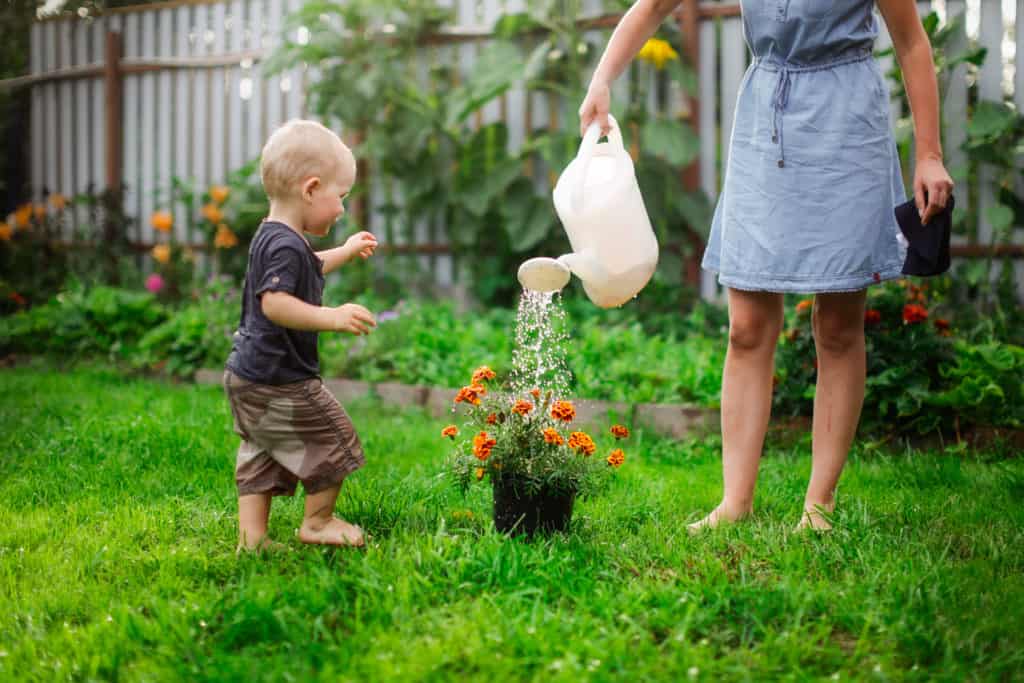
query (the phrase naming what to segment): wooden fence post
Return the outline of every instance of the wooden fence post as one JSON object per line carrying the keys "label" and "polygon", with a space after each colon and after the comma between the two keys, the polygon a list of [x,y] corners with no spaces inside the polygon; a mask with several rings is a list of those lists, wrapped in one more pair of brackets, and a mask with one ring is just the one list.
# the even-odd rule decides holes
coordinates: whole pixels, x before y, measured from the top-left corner
{"label": "wooden fence post", "polygon": [[119,197],[122,184],[122,80],[120,64],[122,52],[121,34],[116,31],[107,31],[105,41],[104,75],[105,97],[105,161],[106,189]]}
{"label": "wooden fence post", "polygon": [[[680,32],[683,37],[685,54],[688,61],[695,73],[699,73],[700,43],[700,0],[685,0],[676,17]],[[705,244],[699,233],[691,226],[687,226],[687,238],[690,248],[690,253],[685,262],[684,271],[685,282],[697,288],[699,293],[701,282],[701,261]],[[699,191],[701,187],[700,168],[700,159],[698,158],[682,171],[681,178],[683,188],[689,192]],[[697,95],[689,95],[689,121],[694,130],[700,132],[700,103]]]}

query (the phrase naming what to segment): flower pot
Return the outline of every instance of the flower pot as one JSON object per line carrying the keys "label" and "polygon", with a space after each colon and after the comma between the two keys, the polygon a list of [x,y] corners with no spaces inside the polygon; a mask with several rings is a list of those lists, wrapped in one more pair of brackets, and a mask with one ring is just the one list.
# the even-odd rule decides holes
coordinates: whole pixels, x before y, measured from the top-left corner
{"label": "flower pot", "polygon": [[572,510],[575,498],[575,491],[553,491],[541,490],[531,496],[524,485],[512,478],[495,478],[493,482],[494,508],[493,516],[496,529],[502,533],[525,534],[532,537],[537,531],[547,533],[566,530],[572,517]]}

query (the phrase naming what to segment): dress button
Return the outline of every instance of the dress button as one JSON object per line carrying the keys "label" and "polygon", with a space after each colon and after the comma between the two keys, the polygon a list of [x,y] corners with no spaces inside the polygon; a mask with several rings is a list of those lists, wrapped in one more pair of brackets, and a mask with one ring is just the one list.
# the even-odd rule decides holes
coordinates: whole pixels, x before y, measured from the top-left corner
{"label": "dress button", "polygon": [[783,168],[784,166],[784,161],[781,159],[779,159],[777,163],[777,165],[779,168]]}
{"label": "dress button", "polygon": [[778,136],[776,135],[772,135],[771,139],[772,143],[777,143],[778,141]]}

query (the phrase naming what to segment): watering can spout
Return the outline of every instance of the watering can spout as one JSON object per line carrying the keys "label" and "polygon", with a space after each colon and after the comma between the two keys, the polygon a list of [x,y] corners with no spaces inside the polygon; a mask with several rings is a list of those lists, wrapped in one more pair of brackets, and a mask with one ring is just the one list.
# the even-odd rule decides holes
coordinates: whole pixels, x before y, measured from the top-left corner
{"label": "watering can spout", "polygon": [[557,261],[565,266],[584,283],[588,283],[599,285],[608,281],[608,274],[604,267],[591,256],[585,253],[568,253],[559,257]]}

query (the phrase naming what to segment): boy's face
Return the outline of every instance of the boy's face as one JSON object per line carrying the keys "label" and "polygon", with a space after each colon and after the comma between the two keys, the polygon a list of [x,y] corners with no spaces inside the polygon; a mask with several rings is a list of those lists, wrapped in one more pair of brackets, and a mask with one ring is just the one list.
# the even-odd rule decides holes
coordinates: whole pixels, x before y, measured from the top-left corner
{"label": "boy's face", "polygon": [[305,222],[305,230],[318,237],[326,235],[332,227],[345,213],[344,201],[350,192],[355,180],[355,169],[353,163],[342,163],[339,171],[330,178],[321,178],[312,189],[309,202],[306,206],[307,214]]}

